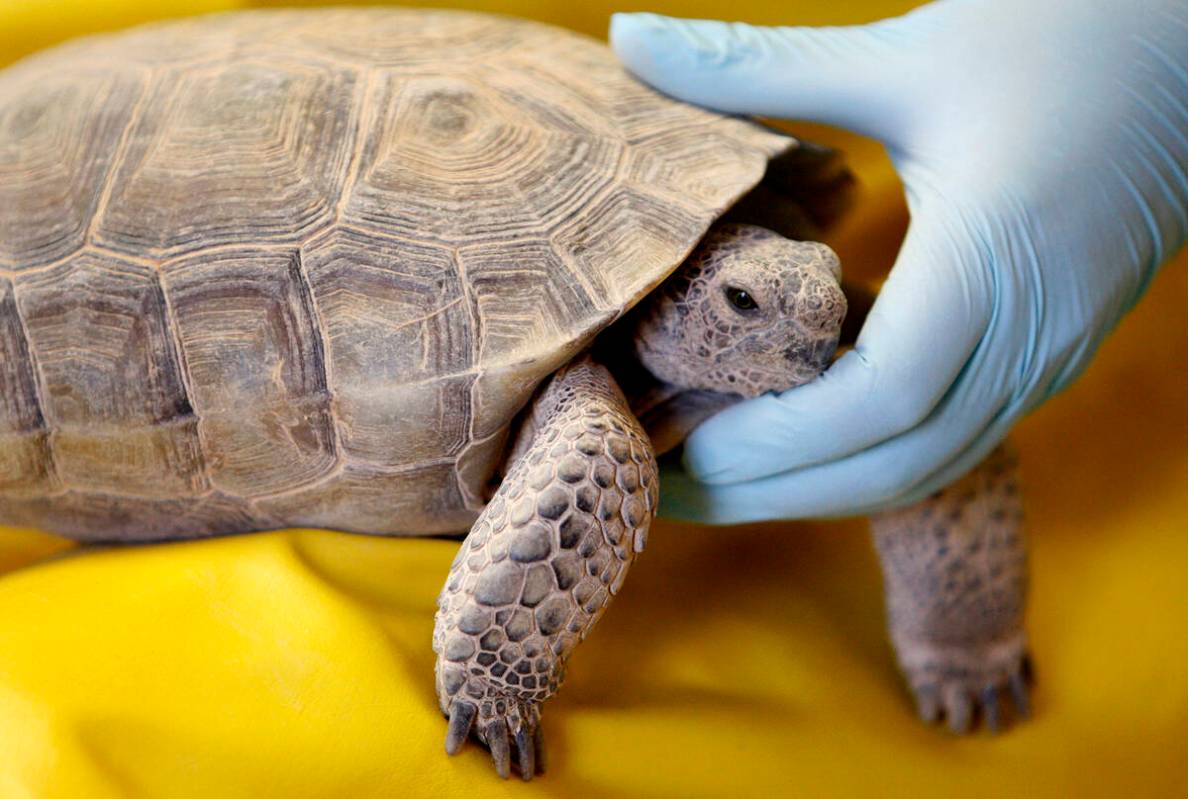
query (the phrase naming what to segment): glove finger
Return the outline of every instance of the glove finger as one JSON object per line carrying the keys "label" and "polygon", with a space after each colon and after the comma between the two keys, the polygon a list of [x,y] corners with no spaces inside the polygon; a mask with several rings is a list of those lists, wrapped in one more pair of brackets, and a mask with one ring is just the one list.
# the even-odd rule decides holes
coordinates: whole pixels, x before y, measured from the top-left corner
{"label": "glove finger", "polygon": [[653,14],[613,14],[609,40],[621,60],[632,73],[662,91],[684,100],[726,112],[812,120],[846,127],[884,140],[894,138],[900,117],[912,104],[900,101],[910,84],[904,42],[911,29],[904,17],[863,26],[828,28],[765,27],[715,21],[673,19]]}
{"label": "glove finger", "polygon": [[701,424],[685,441],[684,465],[694,479],[713,484],[741,483],[845,458],[907,432],[927,418],[952,386],[986,332],[991,316],[994,289],[987,269],[981,268],[977,254],[966,254],[957,241],[977,241],[967,232],[951,229],[951,209],[942,217],[931,202],[921,205],[891,275],[879,295],[854,348],[815,381],[778,395],[767,395],[730,407]]}
{"label": "glove finger", "polygon": [[[732,524],[778,519],[844,516],[866,514],[920,500],[961,476],[984,458],[1005,436],[1012,421],[992,407],[970,420],[968,407],[947,406],[932,419],[908,433],[846,458],[749,482],[726,485],[702,485],[687,474],[663,473],[660,514],[709,524]],[[966,439],[969,429],[977,431]]]}

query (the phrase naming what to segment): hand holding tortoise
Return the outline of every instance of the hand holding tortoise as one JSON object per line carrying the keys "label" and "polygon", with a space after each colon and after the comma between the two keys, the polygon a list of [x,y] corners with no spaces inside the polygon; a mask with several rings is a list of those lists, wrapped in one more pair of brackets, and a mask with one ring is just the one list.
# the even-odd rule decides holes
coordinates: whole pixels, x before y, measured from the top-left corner
{"label": "hand holding tortoise", "polygon": [[968,471],[994,448],[1021,417],[1069,384],[1084,370],[1103,339],[1141,295],[1158,269],[1184,243],[1188,219],[1188,10],[1179,2],[970,2],[930,4],[900,18],[849,28],[772,28],[621,13],[611,23],[611,43],[630,71],[670,95],[727,112],[815,120],[852,129],[884,141],[905,184],[912,220],[906,241],[855,346],[817,381],[793,391],[764,396],[725,411],[696,430],[685,445],[685,473],[667,475],[663,513],[715,523],[870,512],[919,500]]}

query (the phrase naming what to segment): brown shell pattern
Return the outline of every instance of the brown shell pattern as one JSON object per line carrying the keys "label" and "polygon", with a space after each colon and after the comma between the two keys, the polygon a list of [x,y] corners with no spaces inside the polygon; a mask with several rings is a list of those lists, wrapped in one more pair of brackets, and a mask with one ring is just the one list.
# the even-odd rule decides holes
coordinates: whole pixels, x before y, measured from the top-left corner
{"label": "brown shell pattern", "polygon": [[760,179],[768,160],[791,141],[762,127],[670,101],[632,80],[599,42],[536,23],[459,12],[345,9],[243,13],[161,24],[68,44],[0,72],[0,521],[49,528],[81,538],[151,539],[300,525],[394,534],[465,530],[475,519],[513,418],[541,381],[673,270],[722,211]]}

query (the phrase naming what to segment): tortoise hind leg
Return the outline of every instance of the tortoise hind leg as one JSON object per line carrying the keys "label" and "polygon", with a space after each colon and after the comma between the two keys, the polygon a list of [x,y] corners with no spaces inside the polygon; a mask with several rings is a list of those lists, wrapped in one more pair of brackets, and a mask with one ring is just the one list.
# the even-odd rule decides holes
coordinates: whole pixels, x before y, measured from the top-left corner
{"label": "tortoise hind leg", "polygon": [[1002,721],[1002,704],[1009,692],[1019,718],[1029,715],[1027,642],[1023,624],[1027,575],[1021,506],[1017,489],[1014,458],[1001,447],[968,476],[917,505],[871,517],[872,532],[883,570],[890,632],[902,670],[914,694],[920,716],[926,722],[935,721],[943,711],[953,732],[966,732],[979,708],[986,728],[996,732]]}
{"label": "tortoise hind leg", "polygon": [[658,499],[658,475],[651,445],[607,369],[584,357],[558,372],[538,396],[515,450],[517,455],[496,494],[475,523],[453,563],[447,583],[439,597],[434,636],[438,696],[442,710],[449,719],[446,749],[455,754],[472,732],[490,748],[499,775],[508,777],[514,741],[522,777],[529,780],[540,767],[539,720],[541,703],[557,691],[563,679],[566,661],[621,587],[634,556],[642,550]]}

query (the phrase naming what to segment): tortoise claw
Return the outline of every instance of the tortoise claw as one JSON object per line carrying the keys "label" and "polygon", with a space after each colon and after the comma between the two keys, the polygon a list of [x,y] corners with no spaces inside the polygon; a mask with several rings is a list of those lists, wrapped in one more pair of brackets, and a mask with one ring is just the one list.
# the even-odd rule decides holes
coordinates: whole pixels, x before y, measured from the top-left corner
{"label": "tortoise claw", "polygon": [[990,733],[996,733],[1008,727],[1009,707],[1014,704],[1014,721],[1021,721],[1030,717],[1029,687],[1030,683],[1028,658],[1018,657],[1013,665],[998,663],[991,668],[981,669],[950,667],[935,665],[928,669],[922,669],[913,676],[912,691],[915,701],[917,714],[922,721],[929,724],[937,722],[942,716],[947,720],[947,725],[953,733],[962,734],[973,728],[976,718],[980,716],[982,724]]}
{"label": "tortoise claw", "polygon": [[502,779],[507,779],[510,774],[510,749],[507,725],[503,718],[497,718],[486,726],[483,732],[491,753],[497,773]]}
{"label": "tortoise claw", "polygon": [[930,724],[938,720],[940,713],[940,701],[936,685],[924,685],[917,688],[915,692],[918,717],[926,723]]}
{"label": "tortoise claw", "polygon": [[546,749],[544,742],[543,732],[538,720],[533,732],[535,755],[535,759],[536,773],[542,774],[546,771],[547,765]]}
{"label": "tortoise claw", "polygon": [[999,694],[997,687],[993,684],[985,687],[982,692],[981,699],[983,718],[986,727],[992,734],[1000,731],[1000,717]]}
{"label": "tortoise claw", "polygon": [[524,781],[531,781],[535,775],[544,773],[546,764],[546,752],[542,730],[538,715],[521,716],[521,721],[517,731],[513,737],[517,752],[520,775]]}
{"label": "tortoise claw", "polygon": [[535,744],[535,736],[522,725],[515,735],[515,742],[517,750],[521,777],[524,781],[530,781],[535,774],[536,768],[535,761],[536,757]]}
{"label": "tortoise claw", "polygon": [[495,701],[472,702],[465,699],[456,699],[449,704],[445,749],[449,755],[457,754],[472,735],[489,749],[497,774],[506,780],[510,775],[513,761],[512,745],[515,747],[515,761],[523,780],[528,781],[544,771],[544,748],[537,703],[518,699],[502,698]]}
{"label": "tortoise claw", "polygon": [[1031,712],[1030,708],[1029,691],[1026,678],[1023,672],[1015,672],[1010,679],[1010,687],[1017,717],[1021,719],[1026,719],[1030,717]]}
{"label": "tortoise claw", "polygon": [[955,687],[946,692],[945,702],[947,711],[948,725],[951,731],[956,734],[963,734],[969,730],[971,722],[973,706],[969,695],[962,687]]}
{"label": "tortoise claw", "polygon": [[473,704],[463,701],[455,701],[451,706],[448,724],[445,748],[448,755],[454,755],[458,753],[469,736],[472,727],[477,714],[477,707]]}

